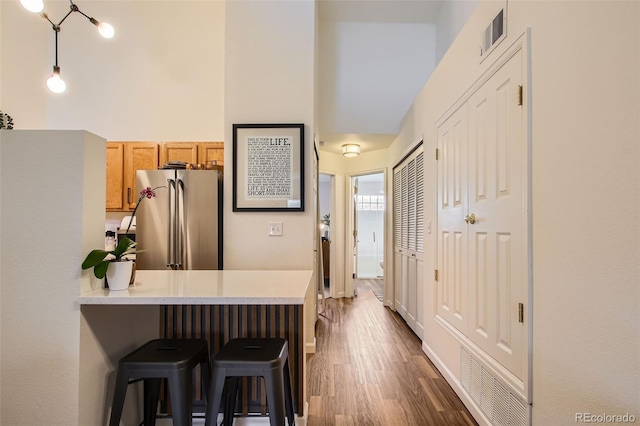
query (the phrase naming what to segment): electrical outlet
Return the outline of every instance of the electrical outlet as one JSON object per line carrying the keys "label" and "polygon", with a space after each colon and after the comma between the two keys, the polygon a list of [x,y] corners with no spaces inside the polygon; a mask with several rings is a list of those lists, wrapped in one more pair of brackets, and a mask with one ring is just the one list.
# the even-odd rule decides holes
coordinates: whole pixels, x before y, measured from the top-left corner
{"label": "electrical outlet", "polygon": [[281,222],[269,222],[268,227],[268,231],[269,236],[282,236],[283,234],[283,223]]}

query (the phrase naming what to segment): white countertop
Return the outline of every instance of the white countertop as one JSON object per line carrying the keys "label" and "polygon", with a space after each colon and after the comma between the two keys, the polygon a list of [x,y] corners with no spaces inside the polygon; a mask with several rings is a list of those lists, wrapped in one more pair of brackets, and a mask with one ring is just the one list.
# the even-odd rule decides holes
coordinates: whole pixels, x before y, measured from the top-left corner
{"label": "white countertop", "polygon": [[246,304],[269,305],[282,305],[303,304],[307,290],[311,282],[312,270],[138,270],[134,284],[128,290],[114,291],[103,289],[94,290],[81,294],[77,302],[82,305],[171,305],[175,304],[196,305],[237,305]]}

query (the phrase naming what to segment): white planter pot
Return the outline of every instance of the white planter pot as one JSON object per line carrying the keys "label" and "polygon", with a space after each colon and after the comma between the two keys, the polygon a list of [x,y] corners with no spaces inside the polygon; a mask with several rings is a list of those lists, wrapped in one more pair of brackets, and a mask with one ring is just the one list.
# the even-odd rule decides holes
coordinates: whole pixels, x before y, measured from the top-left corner
{"label": "white planter pot", "polygon": [[108,286],[110,290],[124,290],[128,289],[131,279],[134,261],[123,261],[121,262],[111,262],[107,270],[106,277]]}

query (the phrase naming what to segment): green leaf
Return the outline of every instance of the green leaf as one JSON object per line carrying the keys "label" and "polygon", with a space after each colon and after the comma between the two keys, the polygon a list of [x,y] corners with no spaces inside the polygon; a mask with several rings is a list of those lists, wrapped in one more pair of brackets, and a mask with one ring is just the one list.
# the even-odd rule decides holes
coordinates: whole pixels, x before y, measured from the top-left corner
{"label": "green leaf", "polygon": [[97,278],[101,279],[105,277],[108,268],[110,263],[111,262],[107,260],[101,262],[94,267],[94,274]]}
{"label": "green leaf", "polygon": [[119,242],[114,251],[110,252],[116,257],[116,260],[120,260],[124,254],[127,254],[134,246],[135,248],[136,243],[127,237],[123,237]]}
{"label": "green leaf", "polygon": [[82,269],[87,269],[95,266],[101,263],[110,252],[103,250],[92,250],[88,255],[82,264]]}

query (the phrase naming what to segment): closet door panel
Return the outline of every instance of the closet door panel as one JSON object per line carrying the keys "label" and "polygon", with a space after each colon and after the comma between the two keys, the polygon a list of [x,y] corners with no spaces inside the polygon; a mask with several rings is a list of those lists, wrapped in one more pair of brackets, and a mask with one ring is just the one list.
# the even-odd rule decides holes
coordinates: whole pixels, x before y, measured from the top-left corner
{"label": "closet door panel", "polygon": [[411,256],[407,256],[407,305],[407,317],[405,319],[410,327],[415,331],[417,311],[417,263],[413,253]]}
{"label": "closet door panel", "polygon": [[518,53],[494,74],[469,100],[469,174],[474,177],[469,188],[469,213],[475,214],[476,222],[469,225],[469,239],[474,242],[469,246],[470,310],[470,338],[485,351],[519,378],[524,380],[525,368],[525,324],[519,321],[519,303],[523,303],[527,286],[525,233],[526,227],[525,194],[525,174],[527,170],[522,110],[517,101],[519,87],[522,83],[521,53]]}
{"label": "closet door panel", "polygon": [[412,329],[421,339],[423,334],[424,288],[423,271],[418,269],[424,267],[422,260],[424,249],[424,159],[423,147],[419,146],[400,164],[394,168],[394,180],[393,184],[394,192],[394,250],[395,306],[397,311]]}
{"label": "closet door panel", "polygon": [[463,105],[437,128],[437,144],[440,155],[437,165],[438,193],[438,265],[439,277],[436,287],[437,314],[463,333],[467,330],[467,275],[468,235],[467,226],[464,220],[467,208],[467,106]]}

